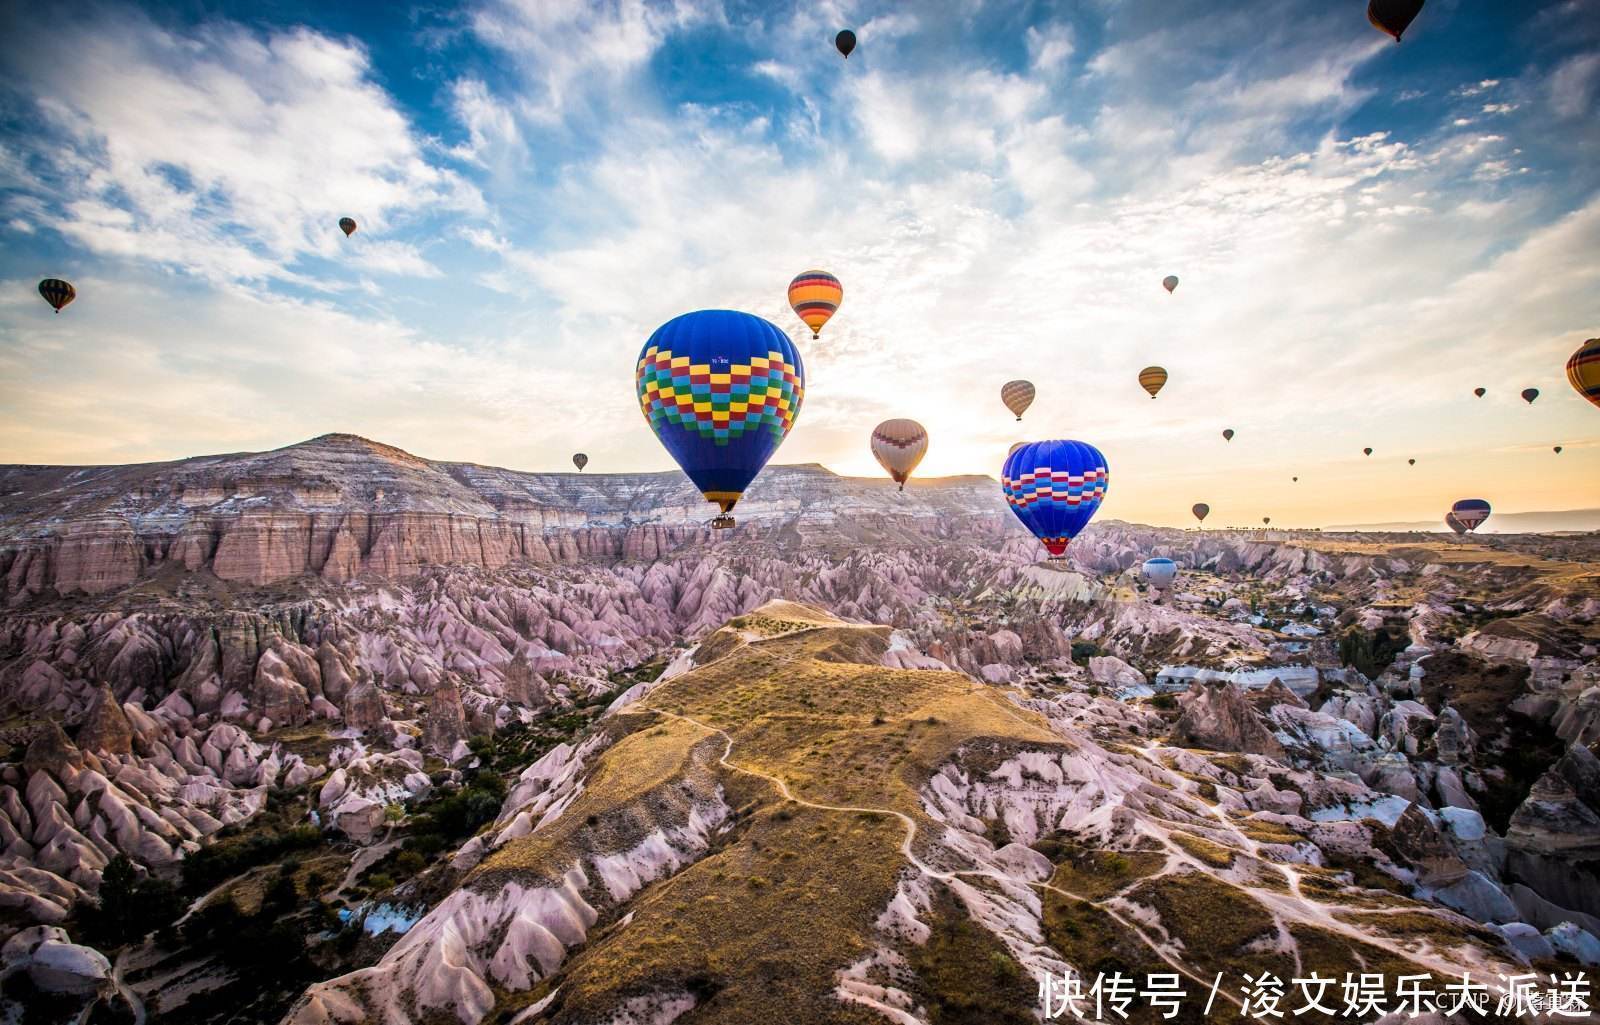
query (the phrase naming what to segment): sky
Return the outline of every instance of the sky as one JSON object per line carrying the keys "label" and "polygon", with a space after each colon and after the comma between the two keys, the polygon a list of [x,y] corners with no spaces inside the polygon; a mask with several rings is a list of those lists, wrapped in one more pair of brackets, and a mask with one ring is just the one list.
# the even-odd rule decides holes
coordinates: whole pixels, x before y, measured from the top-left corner
{"label": "sky", "polygon": [[[808,3],[504,0],[412,5],[270,3],[52,4],[49,19],[0,3],[0,463],[117,463],[274,448],[333,431],[359,433],[426,457],[560,471],[582,449],[593,473],[671,469],[634,399],[634,362],[651,330],[682,311],[722,307],[756,312],[790,333],[807,361],[806,402],[775,463],[819,462],[843,474],[881,474],[867,449],[871,427],[890,416],[919,419],[932,438],[920,475],[990,474],[1015,440],[1076,437],[1106,453],[1111,482],[1102,517],[1186,525],[1193,502],[1212,505],[1208,526],[1434,520],[1458,497],[1484,497],[1505,512],[1600,507],[1600,414],[1565,383],[1564,361],[1600,324],[1600,0],[1503,3],[1430,0],[1399,45],[1369,27],[1361,0]],[[845,301],[815,342],[786,305],[787,281],[814,266],[840,277]],[[1039,396],[1020,425],[999,404],[1001,384],[1030,378]],[[48,275],[72,280],[80,297],[56,317],[34,289]],[[1151,363],[1172,375],[1154,402],[1135,379]],[[844,26],[860,38],[848,61],[831,44]],[[349,240],[336,227],[345,214],[362,226]]]}

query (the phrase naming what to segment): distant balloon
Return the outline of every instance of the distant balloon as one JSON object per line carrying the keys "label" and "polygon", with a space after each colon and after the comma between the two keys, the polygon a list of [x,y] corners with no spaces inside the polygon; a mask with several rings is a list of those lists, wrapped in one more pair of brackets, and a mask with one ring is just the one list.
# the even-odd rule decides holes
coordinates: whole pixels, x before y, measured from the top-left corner
{"label": "distant balloon", "polygon": [[838,51],[847,59],[856,47],[857,43],[856,37],[853,31],[846,29],[841,31],[836,35],[835,44]]}
{"label": "distant balloon", "polygon": [[1468,532],[1474,531],[1490,516],[1491,506],[1487,501],[1480,499],[1464,499],[1454,503],[1451,511]]}
{"label": "distant balloon", "polygon": [[1363,449],[1364,455],[1370,457],[1373,451],[1373,449],[1369,447]]}
{"label": "distant balloon", "polygon": [[48,278],[39,282],[37,287],[40,294],[48,304],[52,306],[57,314],[77,297],[74,287],[68,282],[62,279]]}
{"label": "distant balloon", "polygon": [[1007,501],[1015,515],[1043,543],[1053,562],[1062,560],[1070,542],[1097,512],[1108,486],[1108,472],[1104,456],[1093,446],[1072,439],[1028,443],[1008,457],[1002,469],[1001,482]]}
{"label": "distant balloon", "polygon": [[1600,338],[1592,338],[1585,341],[1572,355],[1566,365],[1567,377],[1573,388],[1595,406],[1600,407]]}
{"label": "distant balloon", "polygon": [[1271,519],[1268,515],[1268,517],[1263,517],[1263,525],[1270,525]]}
{"label": "distant balloon", "polygon": [[1022,415],[1034,400],[1036,392],[1033,384],[1025,380],[1014,380],[1008,382],[1002,387],[1001,394],[1002,401],[1009,410],[1013,412],[1018,421],[1022,420]]}
{"label": "distant balloon", "polygon": [[1178,569],[1176,564],[1172,559],[1163,557],[1153,557],[1146,560],[1142,566],[1142,574],[1156,590],[1164,591],[1171,586],[1177,575]]}
{"label": "distant balloon", "polygon": [[1453,532],[1459,535],[1466,532],[1467,528],[1455,515],[1453,511],[1445,514],[1445,522]]}
{"label": "distant balloon", "polygon": [[1535,388],[1527,388],[1520,393],[1525,402],[1532,404],[1539,396],[1539,390]]}
{"label": "distant balloon", "polygon": [[1293,482],[1298,482],[1298,476],[1294,476],[1291,478]]}
{"label": "distant balloon", "polygon": [[1559,455],[1562,451],[1563,446],[1557,445],[1553,449],[1554,453]]}
{"label": "distant balloon", "polygon": [[1370,0],[1367,12],[1370,23],[1376,28],[1392,37],[1399,42],[1403,33],[1410,25],[1424,6],[1424,0]]}
{"label": "distant balloon", "polygon": [[1204,503],[1198,503],[1193,506],[1191,511],[1197,520],[1203,522],[1210,512],[1210,506]]}
{"label": "distant balloon", "polygon": [[357,229],[357,222],[353,219],[349,217],[342,217],[337,224],[347,237],[351,236]]}
{"label": "distant balloon", "polygon": [[1222,435],[1226,441],[1231,441],[1235,434],[1232,428],[1222,430]]}
{"label": "distant balloon", "polygon": [[1140,371],[1138,377],[1139,384],[1150,394],[1153,400],[1162,388],[1168,379],[1168,373],[1164,368],[1157,366],[1149,366]]}
{"label": "distant balloon", "polygon": [[1482,387],[1479,387],[1474,389],[1475,396],[1480,398],[1484,397],[1486,393],[1486,389]]}
{"label": "distant balloon", "polygon": [[1408,461],[1408,465],[1414,466],[1416,462],[1415,458],[1409,458]]}
{"label": "distant balloon", "polygon": [[675,317],[656,330],[645,344],[636,364],[636,390],[643,414],[660,441],[708,501],[717,503],[723,513],[712,522],[714,527],[733,527],[732,508],[791,430],[804,398],[805,376],[802,358],[783,330],[763,319],[740,311],[704,310]]}
{"label": "distant balloon", "polygon": [[589,460],[587,455],[581,452],[573,455],[572,460],[575,465],[580,472],[585,468]]}
{"label": "distant balloon", "polygon": [[928,446],[928,434],[919,422],[908,419],[892,419],[879,424],[871,434],[870,447],[874,456],[903,491],[905,482],[923,458]]}
{"label": "distant balloon", "polygon": [[797,275],[791,282],[788,289],[788,299],[795,312],[813,332],[813,339],[818,338],[823,326],[837,310],[842,301],[842,287],[838,279],[828,272],[819,270],[810,270]]}
{"label": "distant balloon", "polygon": [[1163,278],[1162,285],[1170,294],[1174,292],[1179,283],[1179,278],[1173,274]]}
{"label": "distant balloon", "polygon": [[1019,442],[1013,444],[1008,450],[1008,457],[1018,449],[1022,447],[1027,443],[1023,442]]}

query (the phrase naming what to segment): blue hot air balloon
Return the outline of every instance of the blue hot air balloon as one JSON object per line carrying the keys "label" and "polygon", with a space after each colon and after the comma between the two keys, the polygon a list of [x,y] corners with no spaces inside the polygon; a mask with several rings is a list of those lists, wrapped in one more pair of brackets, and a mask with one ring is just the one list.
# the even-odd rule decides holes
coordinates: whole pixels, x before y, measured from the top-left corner
{"label": "blue hot air balloon", "polygon": [[657,329],[646,343],[637,362],[636,386],[642,412],[658,438],[706,499],[719,505],[722,513],[711,522],[716,527],[733,527],[732,508],[787,435],[798,414],[805,390],[802,358],[785,333],[770,322],[750,314],[726,310],[705,310],[677,316]]}
{"label": "blue hot air balloon", "polygon": [[1107,468],[1104,456],[1091,445],[1070,439],[1026,443],[1008,455],[1002,470],[1002,487],[1013,512],[1044,545],[1054,562],[1063,559],[1069,543],[1095,515],[1107,490]]}
{"label": "blue hot air balloon", "polygon": [[1173,582],[1178,572],[1177,565],[1172,559],[1163,557],[1153,557],[1143,562],[1142,571],[1145,578],[1158,590],[1166,590]]}
{"label": "blue hot air balloon", "polygon": [[1468,532],[1473,532],[1485,521],[1489,518],[1491,510],[1490,503],[1482,499],[1463,499],[1454,503],[1451,511]]}

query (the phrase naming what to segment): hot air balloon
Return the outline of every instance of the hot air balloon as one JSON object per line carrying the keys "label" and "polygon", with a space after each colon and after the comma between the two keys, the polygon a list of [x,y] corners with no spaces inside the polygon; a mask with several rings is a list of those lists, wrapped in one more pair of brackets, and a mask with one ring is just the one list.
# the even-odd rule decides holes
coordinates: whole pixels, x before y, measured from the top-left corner
{"label": "hot air balloon", "polygon": [[1534,388],[1527,388],[1520,393],[1525,402],[1532,404],[1540,394],[1538,389]]}
{"label": "hot air balloon", "polygon": [[1203,523],[1204,519],[1208,516],[1210,509],[1208,505],[1204,503],[1198,503],[1193,506],[1191,511],[1198,521]]}
{"label": "hot air balloon", "polygon": [[1559,455],[1561,452],[1563,447],[1559,445],[1555,445],[1553,449],[1554,453]]}
{"label": "hot air balloon", "polygon": [[1490,516],[1491,506],[1487,501],[1480,499],[1464,499],[1454,503],[1451,511],[1468,532],[1474,531]]}
{"label": "hot air balloon", "polygon": [[1298,476],[1294,476],[1291,478],[1292,482],[1298,482]]}
{"label": "hot air balloon", "polygon": [[1270,517],[1263,517],[1263,525],[1270,525],[1271,519]]}
{"label": "hot air balloon", "polygon": [[1408,458],[1408,465],[1414,466],[1416,462],[1415,458]]}
{"label": "hot air balloon", "polygon": [[357,221],[347,216],[339,219],[338,225],[343,232],[347,237],[351,236],[357,229]]}
{"label": "hot air balloon", "polygon": [[791,282],[788,289],[788,299],[795,312],[813,332],[813,339],[818,338],[822,327],[837,310],[842,300],[842,287],[838,279],[828,272],[817,270],[810,270],[797,275]]}
{"label": "hot air balloon", "polygon": [[1016,442],[1008,450],[1008,457],[1026,444],[1025,442]]}
{"label": "hot air balloon", "polygon": [[747,313],[725,310],[704,310],[676,317],[654,331],[641,352],[636,366],[636,390],[645,418],[664,446],[707,500],[718,504],[722,514],[712,521],[713,527],[731,527],[733,506],[791,430],[803,400],[805,376],[802,358],[784,332],[766,320]]}
{"label": "hot air balloon", "polygon": [[1023,414],[1034,400],[1036,392],[1031,382],[1024,380],[1012,380],[1002,386],[1001,395],[1002,401],[1010,411],[1014,413],[1017,420],[1021,420]]}
{"label": "hot air balloon", "polygon": [[1424,5],[1424,0],[1370,0],[1367,12],[1369,22],[1377,29],[1391,36],[1399,43],[1403,33],[1410,25]]}
{"label": "hot air balloon", "polygon": [[1231,441],[1235,434],[1232,428],[1222,430],[1222,435],[1226,441]]}
{"label": "hot air balloon", "polygon": [[1139,384],[1149,393],[1153,400],[1168,380],[1168,373],[1164,368],[1157,366],[1149,366],[1140,371],[1138,377]]}
{"label": "hot air balloon", "polygon": [[873,455],[903,491],[905,482],[923,458],[928,446],[928,435],[920,423],[909,419],[891,419],[878,425],[872,433],[870,444]]}
{"label": "hot air balloon", "polygon": [[574,464],[580,472],[585,468],[589,460],[587,455],[581,452],[573,455],[572,460]]}
{"label": "hot air balloon", "polygon": [[1364,455],[1370,457],[1373,451],[1373,449],[1369,447],[1363,449]]}
{"label": "hot air balloon", "polygon": [[1575,389],[1591,403],[1600,408],[1600,338],[1592,338],[1585,341],[1574,353],[1567,363],[1566,368],[1568,380]]}
{"label": "hot air balloon", "polygon": [[835,44],[836,48],[846,60],[857,45],[856,35],[850,30],[846,29],[841,31],[836,35]]}
{"label": "hot air balloon", "polygon": [[1162,284],[1165,289],[1170,294],[1174,292],[1179,283],[1179,278],[1175,275],[1169,275],[1163,279]]}
{"label": "hot air balloon", "polygon": [[1156,590],[1165,591],[1175,579],[1177,574],[1177,565],[1172,559],[1163,557],[1153,557],[1146,560],[1142,566],[1142,575]]}
{"label": "hot air balloon", "polygon": [[1105,458],[1097,449],[1085,443],[1071,440],[1029,442],[1008,457],[1002,469],[1001,483],[1008,503],[1016,516],[1043,544],[1053,561],[1063,560],[1069,543],[1096,513],[1107,490],[1108,478]]}
{"label": "hot air balloon", "polygon": [[76,297],[75,288],[68,282],[62,279],[48,278],[40,281],[37,287],[40,294],[58,315],[63,307],[71,303]]}
{"label": "hot air balloon", "polygon": [[1459,535],[1467,532],[1467,527],[1455,516],[1454,512],[1447,512],[1445,518],[1445,522],[1453,532]]}

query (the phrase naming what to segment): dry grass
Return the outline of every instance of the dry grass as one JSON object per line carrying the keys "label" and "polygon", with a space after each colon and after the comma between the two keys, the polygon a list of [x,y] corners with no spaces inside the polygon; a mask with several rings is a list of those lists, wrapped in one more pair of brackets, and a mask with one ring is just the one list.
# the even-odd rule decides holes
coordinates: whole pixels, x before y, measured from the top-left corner
{"label": "dry grass", "polygon": [[1180,831],[1173,831],[1168,837],[1192,857],[1206,865],[1224,870],[1232,865],[1236,853],[1217,843]]}

